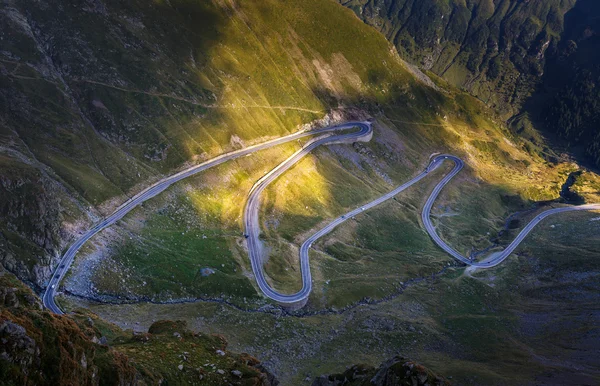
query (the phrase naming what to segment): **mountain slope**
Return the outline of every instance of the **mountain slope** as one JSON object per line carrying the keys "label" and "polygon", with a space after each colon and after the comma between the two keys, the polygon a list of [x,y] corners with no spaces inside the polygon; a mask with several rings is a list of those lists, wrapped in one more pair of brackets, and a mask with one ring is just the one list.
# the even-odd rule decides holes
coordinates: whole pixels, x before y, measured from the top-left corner
{"label": "mountain slope", "polygon": [[354,10],[359,17],[383,33],[397,48],[402,57],[442,77],[486,102],[506,119],[511,118],[511,126],[514,131],[543,148],[544,144],[535,128],[552,137],[554,147],[560,151],[565,149],[592,166],[600,165],[600,140],[597,135],[597,88],[599,70],[595,58],[600,49],[598,38],[598,22],[600,10],[594,0],[544,1],[491,0],[441,2],[434,0],[417,1],[409,0],[339,0],[340,3]]}
{"label": "mountain slope", "polygon": [[[431,73],[431,79],[404,63],[386,38],[333,0],[309,0],[297,2],[237,0],[128,2],[91,0],[59,3],[6,1],[2,9],[1,92],[1,257],[8,267],[39,290],[66,245],[133,194],[165,175],[218,154],[313,125],[326,125],[340,120],[375,118],[373,140],[369,143],[338,145],[316,150],[272,184],[264,196],[261,215],[263,240],[272,252],[264,267],[271,283],[281,291],[293,291],[298,282],[297,247],[306,234],[344,212],[386,192],[422,170],[433,153],[451,152],[465,160],[467,167],[443,190],[432,216],[443,238],[459,250],[476,255],[501,248],[520,226],[510,215],[521,210],[532,216],[546,205],[560,205],[561,186],[568,180],[583,200],[598,200],[600,181],[592,172],[575,177],[579,165],[568,162],[547,163],[520,138],[510,134],[496,114],[479,101]],[[440,167],[427,181],[374,210],[364,212],[313,247],[311,258],[315,288],[305,309],[291,316],[262,297],[255,286],[244,246],[240,217],[247,193],[255,181],[304,144],[301,140],[228,163],[181,182],[140,206],[113,227],[101,233],[83,248],[66,280],[59,287],[58,301],[67,312],[80,305],[104,309],[106,318],[145,333],[157,317],[155,309],[167,310],[162,318],[187,318],[195,330],[227,332],[228,339],[265,359],[289,384],[297,384],[309,374],[334,373],[351,363],[379,363],[402,349],[419,350],[419,361],[449,369],[464,381],[475,375],[491,383],[526,382],[547,368],[542,363],[532,367],[533,356],[509,340],[520,333],[507,306],[512,298],[464,275],[424,232],[418,218],[424,199],[446,170]],[[153,360],[125,345],[129,357],[142,361]],[[569,244],[562,256],[573,256],[578,246]],[[495,317],[497,299],[508,299]],[[545,243],[550,249],[564,239]],[[155,342],[170,343],[165,335]],[[473,336],[472,323],[481,327]],[[177,373],[177,365],[164,370]]]}
{"label": "mountain slope", "polygon": [[414,0],[339,0],[342,4],[353,9],[361,18],[378,29],[396,46],[403,57],[445,78],[455,85],[464,88],[507,116],[514,114],[522,105],[534,89],[544,71],[545,52],[550,47],[557,46],[563,27],[563,15],[575,5],[575,0],[566,1],[554,0],[534,0],[530,1],[512,0],[441,1],[433,0],[418,1]]}
{"label": "mountain slope", "polygon": [[[0,120],[2,195],[14,201],[3,200],[2,260],[24,279],[41,286],[50,273],[43,268],[58,256],[70,236],[125,200],[128,195],[173,170],[256,140],[283,135],[345,103],[385,97],[378,82],[369,80],[366,73],[379,75],[395,83],[411,83],[407,73],[375,32],[363,29],[334,3],[318,1],[303,6],[290,4],[279,18],[277,3],[160,1],[154,2],[81,1],[54,7],[45,2],[7,1],[1,10],[0,93],[2,116]],[[323,13],[339,19],[342,28],[312,28],[313,20]],[[343,42],[358,33],[374,55]],[[37,185],[36,200],[18,194],[18,187],[29,183]],[[28,213],[44,221],[28,224]],[[34,258],[20,246],[36,249]]]}
{"label": "mountain slope", "polygon": [[[202,3],[183,1],[134,2],[98,1],[67,3],[55,8],[44,2],[7,1],[1,12],[3,45],[0,61],[0,97],[3,113],[0,122],[1,147],[2,195],[10,198],[2,208],[2,261],[22,278],[41,287],[49,274],[48,268],[73,235],[105,215],[128,197],[167,173],[237,147],[290,132],[334,109],[361,109],[374,114],[384,106],[401,120],[439,124],[439,118],[449,114],[461,115],[444,94],[422,84],[383,38],[334,2],[323,0],[293,4],[214,1]],[[23,184],[37,185],[36,200],[18,193]],[[473,102],[462,100],[460,110]],[[426,134],[435,142],[442,137]],[[478,125],[495,126],[489,121]]]}

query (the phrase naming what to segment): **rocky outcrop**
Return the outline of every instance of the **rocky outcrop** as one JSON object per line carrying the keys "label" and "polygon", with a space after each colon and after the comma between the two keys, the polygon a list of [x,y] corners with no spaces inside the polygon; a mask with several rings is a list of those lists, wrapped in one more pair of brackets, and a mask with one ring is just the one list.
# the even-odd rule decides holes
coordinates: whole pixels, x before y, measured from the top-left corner
{"label": "rocky outcrop", "polygon": [[421,365],[401,356],[397,356],[380,365],[379,368],[366,365],[356,365],[351,367],[342,374],[324,375],[314,380],[312,386],[389,386],[404,385],[408,386],[443,385],[449,385],[448,381],[432,372]]}
{"label": "rocky outcrop", "polygon": [[59,384],[82,385],[116,384],[123,385],[174,383],[196,384],[202,379],[209,384],[276,386],[279,382],[260,363],[257,359],[247,354],[237,354],[226,350],[227,342],[223,336],[199,334],[189,331],[184,322],[159,321],[151,326],[148,333],[136,334],[124,331],[89,312],[81,311],[66,315],[55,315],[41,309],[39,299],[13,275],[0,266],[0,383],[4,385],[55,385]]}
{"label": "rocky outcrop", "polygon": [[6,320],[0,324],[0,341],[2,344],[2,349],[0,349],[0,357],[4,361],[14,364],[22,368],[26,375],[29,368],[40,366],[40,350],[35,341],[27,333],[24,327],[9,320]]}
{"label": "rocky outcrop", "polygon": [[61,206],[61,194],[53,183],[34,167],[13,159],[6,158],[0,155],[0,261],[5,268],[19,276],[23,280],[41,287],[51,274],[51,263],[59,254],[61,247],[61,226],[64,210]]}

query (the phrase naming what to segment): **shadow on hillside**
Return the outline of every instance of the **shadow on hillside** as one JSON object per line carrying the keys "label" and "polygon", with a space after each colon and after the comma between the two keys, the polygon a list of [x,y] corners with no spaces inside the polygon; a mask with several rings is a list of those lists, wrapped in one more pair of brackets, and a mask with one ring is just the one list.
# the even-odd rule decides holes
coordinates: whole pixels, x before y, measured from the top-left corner
{"label": "shadow on hillside", "polygon": [[[564,31],[558,44],[551,45],[546,52],[546,60],[543,79],[534,93],[526,102],[523,109],[525,113],[512,120],[511,125],[516,132],[534,143],[544,142],[537,137],[534,129],[544,134],[552,150],[559,154],[564,153],[576,159],[579,163],[597,171],[600,164],[600,139],[597,128],[600,124],[600,117],[597,115],[600,83],[600,20],[600,4],[592,0],[581,0],[565,16]],[[543,152],[552,163],[557,161],[551,150],[544,147]]]}
{"label": "shadow on hillside", "polygon": [[106,47],[101,47],[96,57],[102,57],[105,49],[112,55],[99,59],[116,70],[116,79],[102,79],[104,74],[95,74],[87,79],[75,82],[78,96],[86,114],[100,132],[114,143],[132,153],[143,162],[162,171],[170,170],[187,161],[194,155],[210,152],[206,144],[212,141],[207,133],[203,133],[192,122],[209,114],[214,121],[220,119],[220,111],[206,109],[220,98],[221,90],[219,84],[204,81],[200,75],[211,58],[211,51],[221,38],[221,33],[228,23],[226,15],[211,2],[193,2],[176,0],[168,2],[149,2],[139,1],[127,4],[117,2],[108,6],[111,17],[106,28],[119,39],[106,39]]}
{"label": "shadow on hillside", "polygon": [[[197,72],[205,66],[227,20],[226,15],[210,2],[169,1],[89,2],[70,6],[48,7],[41,3],[27,0],[16,4],[13,14],[20,14],[34,30],[34,36],[6,14],[0,15],[8,34],[2,49],[12,61],[0,61],[0,104],[5,112],[3,121],[15,143],[23,143],[36,159],[51,168],[67,186],[94,205],[129,190],[139,183],[180,165],[192,156],[207,150],[190,144],[212,141],[206,133],[190,132],[191,128],[186,126],[191,120],[208,113],[202,105],[213,103],[222,90],[199,80]],[[218,118],[219,111],[211,111],[211,117]]]}

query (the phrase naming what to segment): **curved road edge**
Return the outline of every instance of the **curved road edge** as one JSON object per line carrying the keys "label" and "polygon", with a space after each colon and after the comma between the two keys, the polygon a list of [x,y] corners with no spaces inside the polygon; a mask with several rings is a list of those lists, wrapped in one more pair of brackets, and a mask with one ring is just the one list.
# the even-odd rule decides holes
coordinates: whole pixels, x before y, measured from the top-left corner
{"label": "curved road edge", "polygon": [[[316,134],[326,134],[311,140],[303,147],[256,182],[249,194],[244,213],[244,226],[250,260],[259,287],[266,296],[280,303],[290,305],[306,302],[312,289],[312,282],[309,259],[309,250],[315,241],[329,233],[339,225],[358,214],[390,199],[422,179],[438,167],[446,160],[451,160],[456,165],[436,186],[428,198],[422,212],[422,220],[427,232],[437,245],[456,259],[468,265],[481,268],[490,268],[498,265],[508,257],[539,222],[550,215],[569,211],[600,210],[600,203],[550,209],[536,216],[503,251],[493,254],[483,261],[475,262],[459,253],[440,238],[435,229],[430,217],[433,204],[443,188],[465,166],[461,158],[451,155],[438,155],[429,164],[425,170],[407,182],[388,193],[360,207],[337,218],[305,240],[300,249],[300,263],[303,286],[301,290],[294,294],[282,294],[274,290],[267,282],[264,275],[262,245],[259,238],[260,228],[258,216],[261,192],[272,182],[316,147],[324,144],[345,143],[370,140],[372,135],[371,122],[364,122],[351,122],[309,131],[303,131],[221,155],[158,181],[134,196],[119,207],[116,211],[79,237],[64,254],[51,277],[42,299],[45,307],[58,314],[64,314],[55,302],[56,289],[68,270],[81,246],[97,233],[115,223],[138,205],[162,192],[174,183],[225,162],[234,159],[281,144]],[[334,132],[357,127],[361,130],[346,134],[334,134]]]}
{"label": "curved road edge", "polygon": [[[492,268],[503,262],[518,246],[540,221],[551,215],[570,211],[595,210],[600,210],[600,204],[589,204],[577,206],[556,208],[544,211],[531,220],[511,243],[503,251],[492,254],[482,261],[476,262],[464,256],[447,244],[437,233],[431,219],[431,210],[435,201],[443,189],[464,167],[464,162],[456,156],[445,154],[436,156],[422,172],[407,182],[384,195],[372,201],[337,218],[319,230],[302,243],[299,254],[302,279],[302,289],[295,294],[283,294],[276,291],[266,282],[262,263],[263,253],[259,235],[260,231],[258,217],[260,193],[273,181],[308,152],[298,152],[272,171],[272,176],[266,176],[257,182],[251,191],[245,211],[245,227],[249,254],[252,266],[258,285],[265,295],[279,303],[286,305],[301,305],[306,302],[312,289],[312,282],[309,259],[309,250],[315,242],[349,219],[392,198],[401,192],[419,181],[441,165],[444,161],[449,160],[454,163],[454,168],[437,184],[424,205],[421,216],[426,231],[437,245],[454,258],[470,266],[481,268]],[[315,141],[309,151],[315,147],[326,142]]]}
{"label": "curved road edge", "polygon": [[319,134],[327,134],[319,138],[331,136],[331,132],[352,128],[361,125],[368,125],[370,130],[370,122],[348,122],[343,124],[330,126],[313,130],[305,130],[238,150],[223,154],[160,180],[140,192],[121,205],[109,216],[79,237],[68,249],[63,255],[56,266],[42,297],[43,305],[56,314],[64,314],[55,301],[55,295],[61,281],[70,267],[78,250],[91,238],[96,234],[115,223],[140,204],[159,194],[176,182],[233,159],[239,158],[252,153],[302,138]]}
{"label": "curved road edge", "polygon": [[260,208],[260,196],[266,187],[318,146],[326,144],[343,143],[350,143],[360,141],[370,141],[372,134],[371,122],[354,122],[349,125],[345,125],[341,128],[359,127],[359,131],[346,134],[323,136],[312,140],[301,149],[292,155],[256,182],[250,191],[244,211],[244,234],[246,239],[249,257],[257,284],[262,292],[268,297],[280,303],[287,304],[297,304],[307,299],[312,287],[311,273],[307,257],[301,257],[301,271],[303,287],[299,292],[291,295],[282,294],[273,289],[266,281],[263,268],[263,259],[264,253],[259,236],[260,232],[259,214]]}
{"label": "curved road edge", "polygon": [[579,211],[600,210],[600,203],[587,204],[583,205],[557,208],[547,210],[539,214],[527,224],[509,245],[501,251],[493,253],[482,261],[476,262],[469,258],[464,256],[450,246],[437,234],[434,226],[431,220],[431,210],[435,201],[443,188],[463,168],[464,163],[460,158],[450,155],[441,155],[436,157],[432,163],[438,160],[450,160],[454,162],[455,166],[436,186],[424,205],[421,218],[427,232],[437,245],[453,257],[458,260],[470,266],[481,268],[491,268],[497,266],[512,254],[512,253],[535,227],[540,222],[547,217],[555,214],[573,211]]}

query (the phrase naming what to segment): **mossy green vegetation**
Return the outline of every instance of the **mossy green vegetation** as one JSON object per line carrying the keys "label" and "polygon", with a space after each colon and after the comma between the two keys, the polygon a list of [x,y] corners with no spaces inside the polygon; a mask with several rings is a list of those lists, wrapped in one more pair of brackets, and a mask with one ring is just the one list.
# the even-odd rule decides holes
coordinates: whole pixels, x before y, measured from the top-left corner
{"label": "mossy green vegetation", "polygon": [[132,242],[116,248],[113,252],[118,257],[117,266],[121,266],[120,270],[133,273],[123,281],[115,283],[115,273],[109,271],[108,267],[116,265],[113,259],[103,260],[96,269],[93,278],[96,290],[103,294],[117,296],[123,292],[132,294],[134,300],[143,299],[164,300],[189,297],[214,298],[226,295],[230,297],[243,298],[252,298],[256,296],[256,292],[248,277],[244,277],[242,268],[232,255],[231,249],[235,247],[235,238],[240,236],[224,233],[218,229],[197,229],[191,230],[164,214],[155,217],[146,223],[141,234],[136,236],[136,243]]}
{"label": "mossy green vegetation", "polygon": [[134,333],[131,329],[123,330],[87,310],[79,309],[68,315],[55,315],[43,309],[39,299],[22,283],[0,265],[0,336],[2,340],[2,356],[0,360],[0,373],[2,385],[43,385],[97,383],[102,385],[117,384],[203,383],[209,385],[220,385],[224,383],[236,385],[248,385],[267,384],[271,375],[257,365],[261,363],[251,355],[230,353],[227,349],[227,341],[221,336],[190,332],[185,322],[157,321],[150,326],[148,332],[141,334]]}

